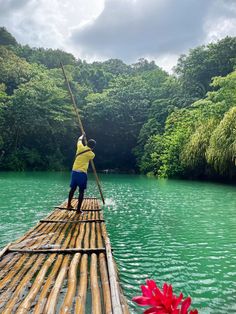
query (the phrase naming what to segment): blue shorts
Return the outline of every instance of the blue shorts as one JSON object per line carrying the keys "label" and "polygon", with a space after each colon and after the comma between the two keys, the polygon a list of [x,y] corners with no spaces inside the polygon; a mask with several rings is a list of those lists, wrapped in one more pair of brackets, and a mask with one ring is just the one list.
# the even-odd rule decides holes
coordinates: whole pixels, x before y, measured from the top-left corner
{"label": "blue shorts", "polygon": [[70,187],[73,188],[77,188],[78,185],[79,189],[84,190],[87,188],[87,174],[83,172],[72,171],[71,176],[71,180]]}

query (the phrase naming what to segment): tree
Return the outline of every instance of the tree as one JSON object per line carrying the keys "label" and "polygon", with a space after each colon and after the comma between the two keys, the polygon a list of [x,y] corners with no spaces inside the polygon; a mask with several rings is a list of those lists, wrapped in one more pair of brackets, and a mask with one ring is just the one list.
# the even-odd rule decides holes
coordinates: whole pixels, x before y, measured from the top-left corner
{"label": "tree", "polygon": [[7,94],[11,95],[16,88],[22,83],[26,82],[30,79],[32,72],[31,65],[24,60],[16,56],[13,52],[2,46],[0,46],[0,74],[1,72],[0,80],[0,84],[3,83],[5,84]]}
{"label": "tree", "polygon": [[[0,84],[0,130],[3,130],[4,118],[3,119],[4,109],[6,105],[7,101],[9,101],[9,99],[6,93],[5,94],[6,86],[4,84]],[[1,155],[1,151],[4,145],[3,135],[1,131],[0,134],[0,153]]]}
{"label": "tree", "polygon": [[234,106],[226,113],[220,123],[215,129],[210,139],[209,147],[207,149],[206,154],[207,160],[214,168],[220,175],[232,178],[236,175],[236,106]]}
{"label": "tree", "polygon": [[164,148],[163,141],[163,137],[160,135],[154,135],[150,137],[145,145],[143,154],[140,159],[139,164],[139,168],[142,173],[152,174],[157,176],[158,175],[158,171],[162,165],[161,158],[160,158]]}
{"label": "tree", "polygon": [[150,71],[154,70],[158,68],[154,61],[149,62],[149,61],[144,58],[140,58],[137,63],[132,64],[132,68],[134,73],[140,73],[148,71]]}
{"label": "tree", "polygon": [[123,75],[127,75],[131,74],[132,69],[131,66],[125,64],[122,60],[116,59],[110,59],[103,62],[94,62],[93,61],[92,66],[102,70],[103,71],[111,74],[114,76]]}
{"label": "tree", "polygon": [[201,46],[191,50],[190,51],[189,55],[182,55],[179,59],[175,71],[178,75],[184,89],[187,93],[192,98],[191,102],[195,101],[205,96],[207,91],[211,90],[210,84],[213,77],[218,76],[224,76],[228,74],[233,71],[234,66],[236,63],[236,37],[227,37],[215,43],[212,43],[206,46]]}
{"label": "tree", "polygon": [[7,160],[4,167],[10,169],[17,169],[21,170],[28,169],[56,169],[64,163],[67,158],[63,157],[73,153],[73,147],[69,148],[68,139],[72,140],[71,134],[75,133],[76,128],[73,122],[73,114],[71,105],[68,102],[67,92],[56,85],[54,80],[48,74],[48,72],[35,66],[34,73],[38,73],[25,84],[21,84],[12,96],[12,101],[6,108],[3,115],[4,121],[2,128],[2,132],[4,139],[4,148]]}
{"label": "tree", "polygon": [[[132,151],[136,144],[138,135],[141,127],[147,118],[148,110],[150,106],[149,95],[150,87],[139,77],[120,76],[110,83],[109,88],[105,90],[100,94],[92,94],[87,97],[87,104],[83,111],[87,128],[90,136],[95,137],[98,143],[97,152],[97,156],[102,156],[96,158],[96,162],[101,165],[103,164],[110,168],[134,169],[135,165],[135,160]],[[106,162],[103,162],[104,158]]]}
{"label": "tree", "polygon": [[217,119],[212,118],[207,120],[206,120],[199,125],[190,137],[188,142],[184,145],[180,155],[181,164],[184,169],[188,177],[195,177],[200,178],[211,174],[212,172],[207,163],[206,156],[206,150],[208,149],[209,143],[212,133],[217,125],[218,121]]}
{"label": "tree", "polygon": [[13,50],[19,57],[24,58],[30,63],[37,63],[45,66],[50,69],[56,68],[60,67],[60,63],[61,61],[63,65],[72,65],[76,66],[77,62],[75,58],[72,54],[65,52],[59,49],[53,50],[55,49],[48,48],[50,49],[40,48],[31,48],[27,45],[23,46],[21,45],[17,45]]}
{"label": "tree", "polygon": [[13,45],[13,46],[17,45],[17,42],[15,38],[9,33],[5,27],[0,27],[0,45]]}

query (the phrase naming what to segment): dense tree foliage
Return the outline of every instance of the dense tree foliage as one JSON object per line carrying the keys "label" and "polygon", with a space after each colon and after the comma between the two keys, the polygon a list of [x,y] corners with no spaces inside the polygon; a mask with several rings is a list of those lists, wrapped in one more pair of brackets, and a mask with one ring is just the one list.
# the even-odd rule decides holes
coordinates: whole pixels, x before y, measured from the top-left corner
{"label": "dense tree foliage", "polygon": [[105,164],[109,168],[122,168],[127,170],[133,167],[135,163],[134,157],[131,150],[135,147],[140,130],[143,124],[146,120],[150,105],[150,86],[140,77],[119,76],[113,81],[103,93],[90,94],[87,98],[87,104],[84,111],[85,121],[89,134],[96,138],[99,144],[97,149],[98,155],[97,161],[100,165]]}
{"label": "dense tree foliage", "polygon": [[[218,177],[235,178],[235,122],[236,96],[236,70],[225,77],[218,77],[213,80],[212,87],[217,88],[216,90],[208,93],[205,99],[200,100],[194,103],[188,108],[178,109],[169,115],[166,121],[164,133],[160,136],[150,138],[148,143],[149,151],[149,161],[146,156],[145,160],[141,162],[141,169],[145,172],[149,171],[149,165],[153,164],[152,172],[163,177]],[[162,147],[158,152],[158,145]]]}
{"label": "dense tree foliage", "polygon": [[24,46],[18,45],[12,48],[15,54],[22,58],[24,58],[30,63],[36,63],[44,65],[48,68],[50,69],[59,67],[61,62],[65,65],[76,65],[76,60],[74,56],[59,49],[55,50],[51,49],[37,48],[32,48],[27,45]]}
{"label": "dense tree foliage", "polygon": [[17,45],[17,42],[15,38],[7,31],[5,27],[0,27],[0,45],[13,45],[13,46]]}
{"label": "dense tree foliage", "polygon": [[141,58],[136,64],[128,65],[118,59],[89,63],[77,59],[72,55],[63,51],[25,46],[18,44],[12,35],[4,28],[0,29],[0,169],[20,170],[31,169],[69,169],[72,163],[79,130],[60,68],[61,61],[64,65],[87,132],[87,136],[97,139],[96,162],[99,169],[113,169],[149,173],[161,177],[208,178],[235,178],[236,146],[235,136],[236,124],[236,72],[234,68],[236,61],[236,38],[227,37],[219,42],[190,50],[189,54],[180,57],[174,74],[170,75],[153,63]]}
{"label": "dense tree foliage", "polygon": [[191,50],[188,55],[183,55],[179,58],[178,63],[175,69],[183,86],[191,101],[196,100],[205,96],[206,92],[211,89],[210,83],[212,78],[216,76],[224,76],[233,71],[236,60],[236,42],[235,38],[227,37],[226,38],[216,43],[212,43],[206,46],[201,46]]}

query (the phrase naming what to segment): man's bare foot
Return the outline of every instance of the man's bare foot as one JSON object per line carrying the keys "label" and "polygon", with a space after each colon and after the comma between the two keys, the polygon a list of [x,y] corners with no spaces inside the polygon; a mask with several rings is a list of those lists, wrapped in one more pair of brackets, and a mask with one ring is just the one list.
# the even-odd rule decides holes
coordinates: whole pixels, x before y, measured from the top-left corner
{"label": "man's bare foot", "polygon": [[77,210],[77,214],[83,215],[84,212],[80,210]]}
{"label": "man's bare foot", "polygon": [[67,204],[67,210],[74,210],[73,206],[71,204]]}

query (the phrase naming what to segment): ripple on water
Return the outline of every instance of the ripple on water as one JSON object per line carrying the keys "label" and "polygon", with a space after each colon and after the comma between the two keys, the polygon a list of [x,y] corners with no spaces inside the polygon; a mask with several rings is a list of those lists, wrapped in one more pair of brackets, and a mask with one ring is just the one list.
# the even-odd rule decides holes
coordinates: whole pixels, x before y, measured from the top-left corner
{"label": "ripple on water", "polygon": [[[157,180],[140,176],[107,175],[101,176],[106,198],[105,217],[114,253],[120,272],[121,283],[132,313],[142,313],[143,309],[136,306],[131,300],[133,296],[140,294],[140,285],[144,283],[147,278],[154,278],[160,286],[166,281],[172,284],[177,295],[183,290],[184,296],[191,295],[194,308],[198,308],[200,313],[222,314],[227,313],[236,313],[235,299],[236,291],[235,279],[236,275],[236,190],[234,186],[209,183],[172,180]],[[69,174],[59,173],[28,173],[23,174],[1,174],[0,183],[0,192],[1,198],[0,209],[1,233],[0,244],[3,245],[19,236],[31,227],[39,219],[45,217],[52,208],[67,197],[68,189]],[[89,179],[89,195],[97,195],[97,189],[92,178]]]}
{"label": "ripple on water", "polygon": [[[126,296],[130,299],[139,292],[138,286],[144,283],[146,278],[154,278],[160,286],[165,281],[172,283],[177,294],[182,290],[186,296],[191,294],[194,306],[199,308],[201,313],[233,313],[234,305],[232,299],[236,292],[236,288],[233,284],[236,268],[234,261],[236,250],[236,231],[234,227],[236,220],[236,213],[232,210],[236,204],[236,192],[233,187],[214,184],[208,184],[196,182],[168,181],[163,185],[158,181],[145,178],[128,193],[122,188],[112,184],[107,186],[110,191],[114,188],[113,196],[116,206],[116,211],[113,218],[113,210],[109,211],[109,222],[108,227],[117,262],[121,271],[121,279]],[[134,312],[137,313],[137,308],[134,304],[129,303]],[[119,227],[119,233],[113,226],[113,220]],[[230,198],[225,197],[227,190],[230,190]]]}

